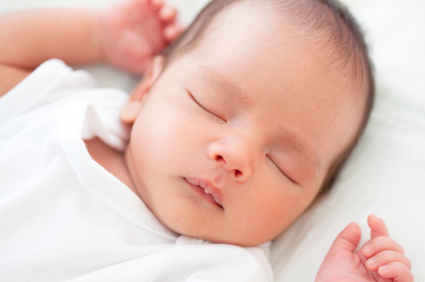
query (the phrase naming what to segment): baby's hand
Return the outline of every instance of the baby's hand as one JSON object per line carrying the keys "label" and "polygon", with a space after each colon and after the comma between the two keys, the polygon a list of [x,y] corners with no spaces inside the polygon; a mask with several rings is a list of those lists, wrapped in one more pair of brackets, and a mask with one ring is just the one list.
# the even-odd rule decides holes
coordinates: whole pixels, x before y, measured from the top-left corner
{"label": "baby's hand", "polygon": [[101,37],[102,60],[128,71],[139,74],[143,74],[151,62],[153,56],[160,52],[171,42],[179,36],[183,29],[176,21],[177,10],[173,6],[165,5],[163,0],[131,0],[131,1],[120,3],[107,9],[101,13],[101,24],[102,28]]}
{"label": "baby's hand", "polygon": [[361,250],[355,253],[354,252],[361,238],[361,232],[360,228],[357,224],[353,223],[349,225],[339,234],[325,258],[316,276],[316,282],[357,281],[399,282],[412,282],[414,279],[411,271],[411,264],[408,258],[404,256],[404,252],[402,247],[390,238],[387,228],[384,222],[373,214],[368,217],[368,224],[371,229],[371,240],[366,243]]}

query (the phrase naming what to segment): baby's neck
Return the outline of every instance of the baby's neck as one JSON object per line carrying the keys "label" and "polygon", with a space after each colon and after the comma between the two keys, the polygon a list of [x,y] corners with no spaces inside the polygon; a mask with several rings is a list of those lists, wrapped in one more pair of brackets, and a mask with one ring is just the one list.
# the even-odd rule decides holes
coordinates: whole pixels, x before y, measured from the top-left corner
{"label": "baby's neck", "polygon": [[84,140],[89,153],[94,160],[106,170],[113,175],[127,186],[137,195],[137,193],[131,179],[127,168],[124,161],[124,155],[110,147],[106,144],[100,139],[96,137],[96,138],[88,140]]}

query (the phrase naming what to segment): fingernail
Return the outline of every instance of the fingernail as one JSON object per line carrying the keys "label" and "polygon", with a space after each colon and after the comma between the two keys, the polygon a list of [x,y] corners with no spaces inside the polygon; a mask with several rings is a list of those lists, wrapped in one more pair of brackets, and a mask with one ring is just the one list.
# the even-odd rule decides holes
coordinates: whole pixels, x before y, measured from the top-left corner
{"label": "fingernail", "polygon": [[376,264],[377,262],[377,257],[373,257],[371,258],[366,262],[371,266],[372,266]]}
{"label": "fingernail", "polygon": [[372,246],[373,245],[369,244],[363,247],[363,251],[366,253],[368,253],[372,251]]}
{"label": "fingernail", "polygon": [[386,264],[385,266],[383,266],[379,267],[379,271],[385,272],[387,269],[388,268]]}

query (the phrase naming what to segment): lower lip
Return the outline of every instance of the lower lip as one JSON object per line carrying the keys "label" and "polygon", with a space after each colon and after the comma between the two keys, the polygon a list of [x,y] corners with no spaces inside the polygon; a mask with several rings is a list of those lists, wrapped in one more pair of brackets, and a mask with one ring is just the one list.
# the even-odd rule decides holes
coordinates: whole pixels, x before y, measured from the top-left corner
{"label": "lower lip", "polygon": [[210,203],[215,205],[221,208],[222,208],[215,200],[213,196],[210,194],[205,193],[204,190],[200,186],[191,184],[189,183],[190,186],[203,198]]}

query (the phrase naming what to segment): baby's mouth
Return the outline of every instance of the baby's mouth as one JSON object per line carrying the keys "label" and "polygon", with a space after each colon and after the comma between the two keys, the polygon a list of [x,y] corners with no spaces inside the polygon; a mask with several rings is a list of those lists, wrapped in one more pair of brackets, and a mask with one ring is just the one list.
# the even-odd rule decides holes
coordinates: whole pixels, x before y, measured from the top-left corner
{"label": "baby's mouth", "polygon": [[197,192],[205,199],[209,202],[213,204],[217,205],[221,208],[223,208],[222,203],[220,192],[217,188],[216,188],[207,180],[191,178],[184,178],[195,190]]}

